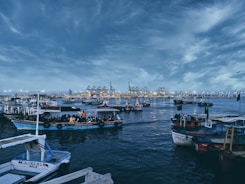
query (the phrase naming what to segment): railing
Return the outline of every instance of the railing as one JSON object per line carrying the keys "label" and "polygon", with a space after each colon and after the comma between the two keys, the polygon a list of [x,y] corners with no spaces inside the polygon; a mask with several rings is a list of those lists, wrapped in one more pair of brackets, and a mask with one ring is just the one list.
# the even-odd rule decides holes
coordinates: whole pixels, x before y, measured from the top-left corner
{"label": "railing", "polygon": [[111,175],[110,173],[104,174],[104,175],[93,172],[93,169],[90,167],[83,169],[66,175],[56,178],[53,179],[42,183],[40,184],[60,184],[72,181],[79,178],[84,177],[84,182],[81,184],[112,184],[114,183],[111,177]]}

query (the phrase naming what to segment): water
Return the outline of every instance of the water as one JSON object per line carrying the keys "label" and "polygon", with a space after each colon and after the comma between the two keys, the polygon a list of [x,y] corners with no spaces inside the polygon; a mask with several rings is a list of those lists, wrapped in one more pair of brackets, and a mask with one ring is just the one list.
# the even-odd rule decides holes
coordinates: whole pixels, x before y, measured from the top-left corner
{"label": "water", "polygon": [[[212,160],[211,158],[199,157],[195,154],[194,148],[189,148],[177,147],[173,144],[170,131],[171,127],[170,117],[176,113],[180,113],[172,102],[172,99],[159,98],[157,99],[151,99],[151,106],[143,108],[143,112],[132,112],[120,114],[124,121],[124,126],[120,129],[72,131],[39,132],[47,134],[47,139],[52,149],[69,150],[72,154],[70,171],[75,171],[83,168],[92,167],[94,171],[102,174],[111,173],[114,183],[119,184],[144,184],[148,183],[153,184],[161,184],[166,183],[170,184],[189,183],[207,184],[230,183],[229,179],[234,179],[233,177],[223,176],[218,169],[216,160]],[[209,108],[209,113],[231,113],[240,114],[243,110],[243,105],[237,102],[235,98],[231,99],[226,98],[222,99],[209,99],[215,104]],[[26,133],[25,131],[17,131],[10,122],[0,122],[0,138]],[[19,147],[9,148],[5,150],[0,150],[0,163],[4,162],[15,156],[16,154],[20,154],[23,146]],[[204,113],[204,108],[196,105],[183,105],[183,113]],[[85,110],[88,106],[77,104]]]}

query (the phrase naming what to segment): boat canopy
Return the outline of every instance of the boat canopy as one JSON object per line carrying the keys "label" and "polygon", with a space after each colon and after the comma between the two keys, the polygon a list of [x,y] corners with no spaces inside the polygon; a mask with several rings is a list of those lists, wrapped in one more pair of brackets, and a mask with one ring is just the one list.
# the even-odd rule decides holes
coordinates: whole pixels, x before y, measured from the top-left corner
{"label": "boat canopy", "polygon": [[240,121],[245,121],[245,116],[240,116],[238,117],[226,117],[215,119],[218,121],[226,123],[234,123]]}
{"label": "boat canopy", "polygon": [[46,139],[46,135],[35,135],[29,134],[25,134],[23,135],[18,136],[2,139],[0,141],[0,149],[6,148],[8,147],[15,146],[17,145],[26,143],[31,142],[35,140],[37,140],[41,138],[42,139]]}

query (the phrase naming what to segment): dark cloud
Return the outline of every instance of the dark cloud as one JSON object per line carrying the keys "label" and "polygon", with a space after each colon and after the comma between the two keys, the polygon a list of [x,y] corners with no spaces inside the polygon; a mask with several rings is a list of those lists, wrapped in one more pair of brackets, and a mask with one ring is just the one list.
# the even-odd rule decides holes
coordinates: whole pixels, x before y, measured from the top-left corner
{"label": "dark cloud", "polygon": [[242,69],[245,65],[243,59],[245,55],[244,13],[243,2],[234,0],[230,1],[151,1],[147,0],[137,1],[128,1],[120,0],[110,1],[100,0],[44,1],[31,0],[21,1],[10,0],[1,2],[0,11],[0,59],[1,69],[0,78],[1,86],[0,90],[9,89],[16,90],[23,89],[34,90],[45,89],[50,91],[71,89],[80,91],[85,90],[87,86],[109,86],[110,80],[116,90],[127,92],[128,82],[140,88],[147,87],[152,91],[157,90],[160,86],[173,91],[236,90],[243,89],[243,83],[239,82],[245,78]]}

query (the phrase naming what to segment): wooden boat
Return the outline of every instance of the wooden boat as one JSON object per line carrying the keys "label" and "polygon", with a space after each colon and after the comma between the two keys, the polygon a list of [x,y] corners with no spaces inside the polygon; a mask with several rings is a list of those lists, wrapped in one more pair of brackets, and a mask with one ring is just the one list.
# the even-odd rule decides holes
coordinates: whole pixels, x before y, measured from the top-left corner
{"label": "wooden boat", "polygon": [[[126,99],[125,105],[124,105],[121,107],[120,108],[121,111],[124,112],[138,112],[143,110],[142,107],[142,105],[140,104],[138,99],[137,98],[134,105],[131,105]],[[113,108],[119,108],[115,106],[114,106]]]}
{"label": "wooden boat", "polygon": [[[39,135],[37,128],[35,135],[30,134],[26,134],[18,136],[2,139],[0,141],[0,149],[4,149],[12,146],[16,146],[22,144],[24,145],[25,151],[20,155],[12,159],[8,162],[4,163],[0,165],[0,183],[38,183],[47,177],[55,176],[53,175],[58,174],[64,175],[68,171],[71,155],[71,153],[67,151],[52,150],[46,141],[46,135]],[[37,119],[34,126],[38,127],[39,122],[39,115],[37,111]]]}
{"label": "wooden boat", "polygon": [[13,97],[7,100],[7,101],[3,103],[3,116],[8,119],[19,117],[23,117],[24,108],[23,106],[22,99],[18,97]]}
{"label": "wooden boat", "polygon": [[178,99],[173,99],[173,101],[175,105],[188,104],[196,104],[196,101],[194,100]]}
{"label": "wooden boat", "polygon": [[[39,126],[39,130],[53,130],[51,131],[58,130],[81,130],[92,129],[107,128],[122,127],[123,121],[118,114],[119,110],[111,108],[100,108],[98,109],[91,109],[87,111],[86,120],[84,121],[81,117],[81,111],[79,114],[75,115],[64,115],[57,117],[51,117],[49,116],[40,118]],[[31,120],[30,120],[11,119],[13,120],[11,120],[17,129],[22,130],[35,130],[35,121]]]}
{"label": "wooden boat", "polygon": [[[241,125],[238,127],[243,127],[245,123],[245,118],[243,117],[222,117],[224,118],[220,118],[216,119],[215,124],[216,128],[215,133],[216,134],[203,137],[198,136],[198,135],[193,138],[193,143],[197,152],[203,154],[210,154],[210,151],[211,153],[216,155],[224,146],[225,137],[225,133],[227,129],[227,127],[232,126],[236,126]],[[244,145],[245,145],[244,133],[240,131],[235,134],[232,142],[234,147],[240,147]],[[226,146],[230,144],[231,144],[228,139],[226,142]]]}
{"label": "wooden boat", "polygon": [[183,104],[183,100],[179,99],[175,99],[173,100],[174,104]]}
{"label": "wooden boat", "polygon": [[201,127],[201,122],[196,116],[192,115],[179,114],[175,114],[173,118],[171,118],[172,126],[176,128],[176,127],[189,128],[194,128]]}
{"label": "wooden boat", "polygon": [[143,107],[149,107],[150,106],[150,102],[144,101],[142,104]]}
{"label": "wooden boat", "polygon": [[176,146],[193,146],[192,141],[193,136],[188,134],[189,133],[184,130],[171,129],[171,133],[173,142]]}
{"label": "wooden boat", "polygon": [[211,102],[207,102],[203,99],[201,99],[200,102],[196,103],[199,105],[197,106],[204,107],[212,107],[213,105],[213,103]]}
{"label": "wooden boat", "polygon": [[[239,174],[239,175],[243,174],[243,173],[245,169],[245,143],[238,146],[237,145],[235,140],[236,134],[236,130],[242,130],[242,132],[244,131],[245,127],[244,125],[240,126],[231,126],[227,127],[226,133],[224,141],[223,146],[219,153],[219,159],[221,171],[228,174],[228,173]],[[230,143],[227,147],[227,142],[229,139]],[[241,137],[244,138],[244,135]]]}
{"label": "wooden boat", "polygon": [[193,139],[196,137],[204,137],[213,135],[216,133],[213,130],[206,127],[200,127],[196,129],[192,131],[191,131],[184,129],[175,129],[173,128],[171,129],[172,139],[175,145],[186,146],[195,146],[194,142],[193,144]]}
{"label": "wooden boat", "polygon": [[103,103],[103,101],[97,97],[95,97],[91,98],[82,100],[82,104],[89,105],[102,105]]}
{"label": "wooden boat", "polygon": [[[197,150],[206,150],[207,148],[204,149],[200,147],[203,146],[207,146],[209,145],[205,142],[201,142],[201,140],[205,140],[215,135],[221,131],[219,127],[217,131],[217,128],[216,121],[212,121],[211,119],[215,120],[217,120],[222,117],[231,117],[235,118],[239,115],[225,114],[211,114],[209,117],[210,119],[207,119],[207,115],[205,114],[193,114],[189,115],[179,114],[175,114],[175,116],[171,118],[172,126],[171,131],[172,137],[172,139],[175,145],[188,146],[195,146]],[[196,144],[198,144],[198,148],[197,146]],[[222,140],[219,141],[222,142]]]}
{"label": "wooden boat", "polygon": [[201,135],[202,133],[202,125],[201,121],[197,118],[191,115],[187,115],[181,114],[183,115],[177,114],[175,114],[174,118],[171,118],[172,126],[171,131],[172,139],[175,145],[180,146],[193,146],[192,139],[194,135],[198,133]]}

